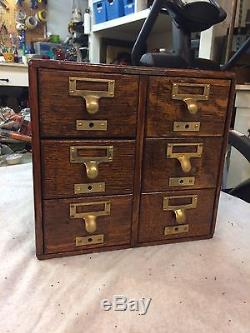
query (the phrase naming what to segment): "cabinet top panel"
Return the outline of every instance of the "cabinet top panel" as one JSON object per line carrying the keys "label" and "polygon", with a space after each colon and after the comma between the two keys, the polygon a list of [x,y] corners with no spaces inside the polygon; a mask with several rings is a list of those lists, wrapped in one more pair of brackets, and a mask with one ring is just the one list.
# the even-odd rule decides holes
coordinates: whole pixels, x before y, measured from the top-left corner
{"label": "cabinet top panel", "polygon": [[48,68],[58,70],[85,71],[97,72],[102,73],[112,73],[142,75],[158,75],[186,77],[200,78],[201,77],[210,78],[214,78],[233,79],[235,75],[231,72],[215,71],[210,71],[191,69],[172,69],[168,68],[148,67],[127,66],[119,65],[97,64],[92,64],[76,63],[61,61],[51,60],[33,59],[29,61],[29,71],[33,68]]}

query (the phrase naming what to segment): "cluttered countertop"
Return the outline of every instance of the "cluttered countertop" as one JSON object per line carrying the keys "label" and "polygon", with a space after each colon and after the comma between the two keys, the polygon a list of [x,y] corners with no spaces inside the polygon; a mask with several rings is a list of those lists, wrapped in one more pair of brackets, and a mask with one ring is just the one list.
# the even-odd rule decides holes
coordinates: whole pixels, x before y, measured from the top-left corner
{"label": "cluttered countertop", "polygon": [[31,161],[31,130],[30,113],[30,109],[27,105],[23,105],[24,107],[17,114],[12,107],[0,107],[0,167],[2,166],[23,163],[27,161]]}

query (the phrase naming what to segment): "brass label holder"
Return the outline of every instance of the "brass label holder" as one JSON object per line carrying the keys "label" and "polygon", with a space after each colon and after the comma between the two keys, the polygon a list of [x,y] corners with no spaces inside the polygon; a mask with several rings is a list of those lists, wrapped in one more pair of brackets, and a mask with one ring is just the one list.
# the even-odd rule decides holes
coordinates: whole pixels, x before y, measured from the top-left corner
{"label": "brass label holder", "polygon": [[[114,98],[115,80],[99,79],[92,78],[70,77],[69,78],[69,95],[71,96],[75,96],[82,97],[86,102],[86,108],[88,113],[90,114],[94,114],[99,111],[99,99],[102,98]],[[106,83],[107,85],[107,91],[83,90],[81,90],[77,89],[77,82],[102,83],[100,84]]]}
{"label": "brass label holder", "polygon": [[79,131],[107,131],[108,123],[107,125],[107,120],[77,120],[76,123],[76,129]]}
{"label": "brass label holder", "polygon": [[[95,232],[97,228],[96,222],[97,218],[97,217],[104,216],[110,216],[111,208],[111,202],[109,201],[104,201],[100,202],[93,202],[74,204],[70,204],[70,217],[72,218],[79,219],[83,219],[85,224],[85,228],[88,233],[91,234]],[[96,205],[104,205],[104,209],[101,211],[77,212],[78,207],[84,207],[93,206]]]}
{"label": "brass label holder", "polygon": [[[183,101],[186,105],[188,109],[188,110],[191,114],[195,114],[198,112],[198,108],[197,101],[206,101],[209,99],[210,91],[210,84],[205,84],[185,83],[173,83],[172,92],[172,99],[175,100],[179,100]],[[181,87],[202,88],[203,88],[203,94],[185,94],[179,92],[179,91]]]}
{"label": "brass label holder", "polygon": [[176,132],[199,132],[200,130],[200,122],[174,122],[173,131]]}
{"label": "brass label holder", "polygon": [[169,186],[172,187],[179,187],[190,186],[194,186],[195,184],[195,177],[178,177],[174,178],[174,177],[169,179]]}
{"label": "brass label holder", "polygon": [[90,245],[103,244],[104,242],[104,235],[102,234],[98,235],[95,235],[83,237],[76,237],[76,246],[83,246]]}
{"label": "brass label holder", "polygon": [[[113,146],[71,146],[70,149],[70,162],[73,163],[80,163],[84,164],[86,168],[87,176],[90,179],[95,179],[98,175],[99,174],[98,165],[101,163],[105,163],[112,162],[113,158]],[[101,150],[106,150],[106,156],[98,157],[99,156],[93,157],[80,156],[79,153],[80,150],[92,150],[90,149]]]}
{"label": "brass label holder", "polygon": [[[181,224],[181,225],[186,223],[186,210],[190,209],[194,209],[197,207],[198,197],[197,195],[192,195],[188,196],[178,196],[164,197],[163,200],[163,210],[166,211],[173,211],[175,214],[177,224]],[[170,200],[174,200],[172,199],[190,199],[192,203],[180,205],[170,205]]]}
{"label": "brass label holder", "polygon": [[[187,173],[191,171],[192,167],[190,159],[193,158],[201,158],[203,151],[203,144],[201,143],[179,143],[177,144],[168,144],[167,147],[167,158],[172,158],[176,159],[180,162],[183,172]],[[176,147],[196,147],[196,152],[173,152]]]}
{"label": "brass label holder", "polygon": [[166,236],[175,235],[183,233],[188,233],[189,231],[189,225],[187,224],[184,225],[172,226],[165,227],[164,230],[164,235]]}
{"label": "brass label holder", "polygon": [[74,184],[74,194],[79,194],[96,193],[101,193],[105,192],[105,182],[102,182],[98,183],[94,183],[78,184]]}

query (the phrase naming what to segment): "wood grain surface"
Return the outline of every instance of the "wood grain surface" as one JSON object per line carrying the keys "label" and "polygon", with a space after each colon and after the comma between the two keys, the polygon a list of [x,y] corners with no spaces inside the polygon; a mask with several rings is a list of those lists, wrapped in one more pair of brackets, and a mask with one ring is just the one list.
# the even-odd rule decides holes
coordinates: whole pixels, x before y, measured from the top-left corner
{"label": "wood grain surface", "polygon": [[[234,85],[233,74],[221,72],[100,65],[76,64],[54,61],[31,60],[29,64],[33,135],[34,184],[35,204],[37,257],[41,259],[69,255],[125,248],[135,246],[153,245],[190,240],[206,239],[212,237],[215,225],[230,117],[230,111],[233,105],[234,95]],[[93,78],[102,78],[115,80],[115,98],[100,99],[100,111],[90,116],[86,111],[84,98],[69,96],[69,76]],[[70,203],[97,202],[111,200],[111,215],[98,217],[96,234],[103,234],[105,239],[103,244],[76,247],[75,238],[87,236],[83,219],[74,219],[69,216]],[[70,163],[70,146],[114,146],[113,162],[107,163],[99,163],[99,176],[93,180],[87,178],[84,163]],[[163,211],[163,196],[198,195],[198,208],[185,210],[190,232],[164,237],[164,227],[177,225],[174,211]],[[183,93],[201,94],[202,90],[193,84],[210,84],[211,88],[208,101],[199,101],[197,114],[190,115],[184,102],[172,99],[172,83],[190,83],[188,88],[181,88]],[[202,158],[191,158],[191,172],[184,173],[178,160],[167,158],[167,144],[179,143],[178,152],[189,152],[186,143],[203,143]],[[108,120],[108,132],[88,131],[76,131],[76,120]],[[74,184],[85,184],[105,181],[106,189],[104,193],[78,195],[74,193]],[[173,125],[175,121],[202,123],[199,132],[173,132]],[[169,187],[169,177],[195,177],[195,185],[191,187]],[[77,89],[105,90],[105,85],[93,83],[89,86],[81,83]],[[81,155],[91,157],[99,152],[94,148],[92,153],[81,151]],[[183,198],[176,201],[181,206]]]}
{"label": "wood grain surface", "polygon": [[128,74],[133,76],[138,75],[168,77],[200,78],[213,79],[232,79],[236,76],[233,72],[225,71],[213,71],[194,69],[178,69],[150,67],[125,66],[121,65],[105,64],[97,64],[77,63],[66,61],[54,61],[42,59],[32,59],[29,63],[30,67],[41,69],[66,70],[77,72],[82,71],[96,73],[100,74],[100,73],[123,74]]}
{"label": "wood grain surface", "polygon": [[[174,78],[154,77],[150,77],[147,110],[147,116],[146,135],[149,137],[157,137],[200,136],[223,135],[230,88],[230,81],[226,80],[212,80],[204,78],[199,79],[187,78],[183,79],[178,77]],[[196,114],[191,114],[188,110],[186,104],[182,101],[172,99],[172,88],[174,83],[186,83],[190,84],[190,88],[185,92],[195,94],[199,94],[202,92],[191,84],[211,84],[209,98],[207,101],[197,101],[198,111]],[[200,132],[174,132],[173,130],[174,122],[201,122]]]}
{"label": "wood grain surface", "polygon": [[36,251],[36,255],[39,256],[44,253],[43,240],[43,223],[42,200],[42,187],[41,183],[42,181],[41,162],[40,139],[39,135],[40,131],[39,122],[38,100],[39,96],[38,94],[37,77],[37,69],[34,67],[29,67],[29,99],[32,110],[31,114],[32,136],[32,152],[33,174],[34,202],[35,226]]}
{"label": "wood grain surface", "polygon": [[[105,182],[106,191],[100,195],[123,194],[133,193],[133,185],[135,158],[135,141],[129,140],[126,141],[98,140],[85,141],[87,140],[70,141],[42,140],[41,150],[42,158],[43,180],[43,194],[45,199],[56,198],[65,198],[80,195],[74,194],[74,184],[81,184]],[[94,179],[88,179],[84,163],[70,163],[70,146],[78,147],[85,146],[96,147],[113,146],[113,160],[109,162],[102,162],[98,165],[99,175]],[[93,160],[100,152],[105,154],[106,150],[100,151],[82,149],[79,152],[92,154]],[[85,195],[97,195],[89,193]]]}
{"label": "wood grain surface", "polygon": [[[214,137],[206,138],[199,138],[185,138],[187,139],[180,138],[176,139],[172,138],[168,139],[146,139],[143,164],[143,192],[162,191],[174,189],[179,190],[191,188],[212,188],[216,187],[221,156],[223,138]],[[185,153],[188,147],[184,143],[199,143],[203,144],[203,150],[201,158],[191,158],[190,160],[192,168],[190,172],[186,173],[182,170],[180,162],[175,158],[167,158],[167,150],[168,144],[176,144],[183,144],[184,145],[179,147],[179,151]],[[195,185],[184,187],[169,187],[169,179],[177,177],[195,177]]]}
{"label": "wood grain surface", "polygon": [[137,130],[136,147],[136,161],[135,166],[134,189],[133,212],[132,232],[131,239],[131,246],[135,246],[137,242],[138,226],[139,221],[138,219],[140,208],[140,197],[142,185],[142,166],[144,146],[145,140],[144,141],[145,123],[146,112],[145,107],[145,103],[147,95],[148,82],[148,78],[144,76],[141,76],[140,79],[139,93],[138,114]]}
{"label": "wood grain surface", "polygon": [[215,230],[216,223],[216,219],[218,210],[219,201],[221,189],[221,185],[223,181],[224,166],[225,160],[228,144],[228,139],[231,120],[232,114],[233,108],[234,110],[235,98],[235,93],[236,81],[233,79],[231,83],[230,96],[229,95],[228,107],[226,115],[226,124],[224,132],[222,152],[219,167],[219,172],[217,186],[215,198],[215,202],[213,214],[213,221],[211,230],[211,234],[213,235]]}
{"label": "wood grain surface", "polygon": [[[213,215],[213,211],[215,190],[189,190],[187,191],[158,193],[146,194],[142,193],[140,214],[139,233],[138,242],[164,241],[170,239],[175,239],[185,237],[207,236],[210,234]],[[175,215],[173,211],[163,211],[163,198],[166,196],[187,196],[189,195],[198,195],[197,208],[193,209],[186,209],[186,216],[187,218],[186,222],[189,226],[189,232],[181,234],[168,236],[164,236],[164,228],[168,226],[177,226]]]}
{"label": "wood grain surface", "polygon": [[[44,225],[45,231],[44,235],[45,253],[55,253],[63,251],[75,251],[82,250],[87,248],[91,249],[101,247],[120,245],[125,245],[130,243],[132,204],[132,195],[126,196],[108,196],[102,197],[71,199],[46,200],[43,202],[44,208]],[[111,207],[110,216],[101,216],[97,217],[97,229],[94,235],[104,234],[104,244],[81,246],[75,246],[76,237],[84,237],[93,235],[86,232],[83,219],[77,219],[71,218],[69,214],[70,210],[69,208],[71,203],[82,203],[97,202],[110,201],[111,203]]]}
{"label": "wood grain surface", "polygon": [[[138,76],[134,76],[97,73],[61,71],[45,70],[39,70],[39,101],[40,115],[41,137],[80,137],[84,138],[99,137],[118,137],[123,138],[135,137],[136,133],[137,108],[138,98]],[[114,98],[101,98],[99,101],[99,111],[94,114],[89,114],[86,110],[86,104],[84,99],[78,96],[69,96],[69,77],[72,76],[82,78],[108,79],[115,80]],[[76,120],[107,120],[108,126],[107,131],[83,131],[76,130]],[[85,89],[94,90],[105,90],[102,86],[98,87],[89,84],[89,87],[77,88],[81,90]]]}

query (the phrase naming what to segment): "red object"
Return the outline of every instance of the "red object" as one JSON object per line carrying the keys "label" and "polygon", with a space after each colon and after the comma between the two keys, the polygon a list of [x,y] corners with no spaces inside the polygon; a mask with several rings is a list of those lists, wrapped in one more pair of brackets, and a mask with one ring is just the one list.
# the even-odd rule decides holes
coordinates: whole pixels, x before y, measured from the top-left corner
{"label": "red object", "polygon": [[22,134],[12,131],[0,129],[0,137],[15,139],[16,140],[26,142],[31,142],[31,137],[26,135]]}
{"label": "red object", "polygon": [[63,50],[58,48],[59,49],[55,49],[54,52],[56,59],[57,60],[65,60],[65,54]]}

